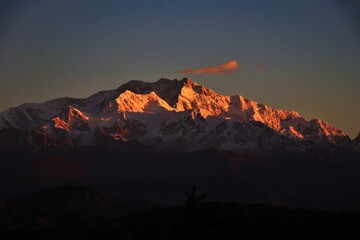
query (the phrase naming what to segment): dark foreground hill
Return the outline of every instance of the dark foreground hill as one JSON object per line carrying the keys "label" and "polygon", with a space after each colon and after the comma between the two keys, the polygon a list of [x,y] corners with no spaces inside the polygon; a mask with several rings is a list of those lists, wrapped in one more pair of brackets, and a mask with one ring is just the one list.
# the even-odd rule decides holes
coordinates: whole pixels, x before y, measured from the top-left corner
{"label": "dark foreground hill", "polygon": [[11,198],[7,201],[17,205],[38,207],[39,208],[53,209],[90,214],[96,216],[120,216],[139,211],[149,208],[159,206],[159,204],[149,200],[144,199],[130,200],[120,198],[108,192],[98,191],[88,187],[77,185],[64,185],[51,188],[44,189],[27,196],[19,196]]}
{"label": "dark foreground hill", "polygon": [[210,150],[188,153],[165,152],[154,149],[144,150],[133,145],[126,150],[112,146],[105,146],[101,148],[53,148],[31,149],[0,149],[0,198],[4,199],[17,195],[26,195],[41,189],[65,184],[76,185],[84,185],[110,192],[127,199],[152,199],[163,204],[179,205],[183,203],[183,193],[195,185],[207,193],[209,201],[243,202],[250,203],[261,203],[319,209],[356,211],[360,211],[360,162],[359,153],[339,150],[328,152],[320,150],[306,153],[278,152],[246,152],[239,154],[215,150]]}
{"label": "dark foreground hill", "polygon": [[[359,231],[360,215],[352,213],[340,212],[332,212],[310,209],[278,207],[266,204],[249,204],[214,202],[199,203],[198,205],[188,205],[176,207],[161,207],[149,201],[123,201],[109,193],[99,192],[86,187],[72,186],[63,186],[44,190],[28,196],[15,198],[2,202],[0,206],[0,239],[7,239],[146,239],[262,239],[266,238],[285,239],[324,239],[328,238],[337,239],[359,239]],[[118,209],[127,209],[127,211],[118,211]],[[107,211],[97,211],[102,208]],[[133,207],[128,207],[131,202]]]}

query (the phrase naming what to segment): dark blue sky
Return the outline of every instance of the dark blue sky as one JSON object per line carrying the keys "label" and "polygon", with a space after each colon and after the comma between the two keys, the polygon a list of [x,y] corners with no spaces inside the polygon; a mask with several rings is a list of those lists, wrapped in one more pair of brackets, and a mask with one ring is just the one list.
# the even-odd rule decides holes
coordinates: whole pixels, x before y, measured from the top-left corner
{"label": "dark blue sky", "polygon": [[294,0],[278,1],[265,0],[261,1],[149,1],[1,1],[0,6],[1,53],[0,111],[25,102],[39,102],[62,96],[85,97],[100,90],[115,88],[132,79],[155,81],[161,77],[181,78],[186,75],[175,73],[182,69],[213,66],[236,59],[241,70],[231,74],[188,74],[194,81],[207,86],[222,94],[231,95],[239,94],[272,107],[297,111],[306,118],[321,118],[354,137],[360,130],[360,2],[355,0],[327,1]]}

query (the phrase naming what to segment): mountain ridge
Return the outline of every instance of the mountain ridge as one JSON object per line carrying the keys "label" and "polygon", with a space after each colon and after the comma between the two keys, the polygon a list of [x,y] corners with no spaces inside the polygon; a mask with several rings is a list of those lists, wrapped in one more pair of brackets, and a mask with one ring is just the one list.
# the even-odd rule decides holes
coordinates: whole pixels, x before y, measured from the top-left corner
{"label": "mountain ridge", "polygon": [[25,104],[6,110],[0,114],[0,129],[9,128],[14,128],[22,130],[40,130],[52,136],[59,137],[58,130],[62,132],[61,136],[80,145],[96,145],[96,133],[100,128],[102,133],[116,141],[137,141],[146,145],[155,145],[165,149],[175,149],[180,147],[185,151],[193,151],[215,147],[219,149],[237,151],[247,149],[270,149],[284,148],[296,151],[302,151],[313,145],[346,146],[350,145],[351,140],[346,134],[330,125],[326,121],[315,119],[307,120],[294,111],[278,110],[238,95],[232,96],[221,95],[187,78],[173,80],[162,78],[155,82],[145,82],[138,80],[132,80],[113,90],[101,91],[86,98],[79,99],[73,98],[60,98],[37,104]]}

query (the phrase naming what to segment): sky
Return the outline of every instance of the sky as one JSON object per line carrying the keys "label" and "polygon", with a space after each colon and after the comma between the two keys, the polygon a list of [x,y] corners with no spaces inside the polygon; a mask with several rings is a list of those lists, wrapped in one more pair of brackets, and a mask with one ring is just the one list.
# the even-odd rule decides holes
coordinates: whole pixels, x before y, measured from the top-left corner
{"label": "sky", "polygon": [[317,118],[322,119],[345,132],[352,138],[360,132],[360,3],[356,0],[304,0],[198,1],[154,0],[134,1],[87,1],[83,0],[67,1],[33,1],[1,0],[0,8],[0,112],[27,102],[41,102],[63,96],[84,98],[101,90],[113,89],[130,80],[136,79],[153,82],[162,77],[173,79],[187,77],[224,95],[240,95],[276,108],[296,111],[307,119]]}

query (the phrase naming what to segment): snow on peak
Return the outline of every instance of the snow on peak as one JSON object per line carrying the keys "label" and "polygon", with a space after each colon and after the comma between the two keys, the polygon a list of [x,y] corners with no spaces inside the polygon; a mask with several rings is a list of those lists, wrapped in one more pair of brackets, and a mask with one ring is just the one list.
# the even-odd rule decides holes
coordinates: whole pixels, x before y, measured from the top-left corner
{"label": "snow on peak", "polygon": [[129,90],[126,90],[118,96],[115,100],[109,102],[107,107],[104,109],[103,113],[112,114],[110,113],[131,112],[141,112],[154,113],[161,110],[173,111],[174,109],[171,107],[153,91],[147,94],[138,94],[133,92]]}
{"label": "snow on peak", "polygon": [[51,120],[54,122],[54,127],[60,129],[62,129],[69,132],[70,131],[74,129],[69,125],[69,124],[59,117],[56,117]]}
{"label": "snow on peak", "polygon": [[76,120],[78,119],[82,119],[83,121],[87,121],[89,120],[89,116],[85,113],[82,112],[78,109],[72,106],[68,106],[67,108],[61,115],[64,121],[65,120],[71,122]]}

